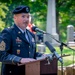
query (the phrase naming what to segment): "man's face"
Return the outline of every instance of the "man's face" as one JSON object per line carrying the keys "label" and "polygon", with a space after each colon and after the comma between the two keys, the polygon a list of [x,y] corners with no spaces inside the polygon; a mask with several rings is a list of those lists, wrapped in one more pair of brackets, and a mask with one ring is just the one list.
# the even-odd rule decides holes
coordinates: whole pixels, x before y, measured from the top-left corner
{"label": "man's face", "polygon": [[30,14],[28,13],[22,13],[14,15],[14,21],[17,26],[24,30],[27,26],[29,23]]}

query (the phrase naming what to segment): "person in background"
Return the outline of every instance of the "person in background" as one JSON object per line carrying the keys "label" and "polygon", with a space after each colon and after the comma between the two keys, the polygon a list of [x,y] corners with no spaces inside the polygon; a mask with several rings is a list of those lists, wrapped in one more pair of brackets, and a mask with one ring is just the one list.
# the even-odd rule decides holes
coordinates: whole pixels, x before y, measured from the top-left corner
{"label": "person in background", "polygon": [[34,33],[34,34],[37,33],[32,30],[33,25],[34,26],[35,26],[33,22],[33,18],[31,14],[29,20],[29,23],[27,27],[27,29]]}
{"label": "person in background", "polygon": [[32,30],[33,25],[35,27],[36,27],[33,21],[34,19],[32,15],[30,15],[29,22],[29,23],[27,27],[28,30],[35,34],[36,34],[37,43],[42,42],[43,42],[43,33],[36,32]]}
{"label": "person in background", "polygon": [[30,10],[29,6],[28,6],[21,5],[17,7],[13,10],[12,14],[13,12],[14,25],[9,28],[5,28],[1,33],[1,38],[2,40],[0,42],[0,61],[2,62],[1,75],[25,75],[25,67],[24,65],[20,66],[19,65],[19,64],[23,64],[31,62],[36,61],[36,57],[38,57],[42,56],[42,54],[37,52],[36,53],[36,48],[35,35],[27,29],[25,28],[28,26],[29,22],[30,14]]}

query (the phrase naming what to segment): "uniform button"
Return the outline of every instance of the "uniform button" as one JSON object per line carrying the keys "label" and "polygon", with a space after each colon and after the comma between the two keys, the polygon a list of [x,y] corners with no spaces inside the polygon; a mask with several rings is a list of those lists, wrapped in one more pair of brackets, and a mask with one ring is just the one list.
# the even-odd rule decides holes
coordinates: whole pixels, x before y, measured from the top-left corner
{"label": "uniform button", "polygon": [[11,73],[11,71],[8,72]]}
{"label": "uniform button", "polygon": [[29,53],[30,55],[30,52]]}
{"label": "uniform button", "polygon": [[29,47],[30,49],[30,46]]}
{"label": "uniform button", "polygon": [[20,47],[20,45],[17,46]]}

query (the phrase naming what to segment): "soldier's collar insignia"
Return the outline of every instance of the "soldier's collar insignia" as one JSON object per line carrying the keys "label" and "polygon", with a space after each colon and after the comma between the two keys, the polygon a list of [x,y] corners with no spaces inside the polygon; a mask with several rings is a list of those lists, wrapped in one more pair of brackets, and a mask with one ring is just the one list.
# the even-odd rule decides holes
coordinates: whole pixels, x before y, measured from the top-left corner
{"label": "soldier's collar insignia", "polygon": [[4,51],[6,46],[4,41],[1,41],[0,46],[0,51]]}
{"label": "soldier's collar insignia", "polygon": [[21,34],[20,30],[18,33],[19,34]]}

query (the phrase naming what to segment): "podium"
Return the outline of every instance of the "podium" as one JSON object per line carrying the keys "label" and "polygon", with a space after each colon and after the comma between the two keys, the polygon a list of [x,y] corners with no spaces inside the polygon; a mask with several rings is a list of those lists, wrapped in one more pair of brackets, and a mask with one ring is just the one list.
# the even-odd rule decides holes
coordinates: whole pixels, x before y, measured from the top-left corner
{"label": "podium", "polygon": [[25,65],[25,75],[57,75],[57,59],[54,58],[50,63],[49,65],[47,61],[48,60],[38,60],[33,62],[27,63]]}

